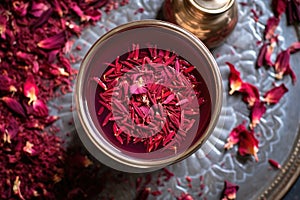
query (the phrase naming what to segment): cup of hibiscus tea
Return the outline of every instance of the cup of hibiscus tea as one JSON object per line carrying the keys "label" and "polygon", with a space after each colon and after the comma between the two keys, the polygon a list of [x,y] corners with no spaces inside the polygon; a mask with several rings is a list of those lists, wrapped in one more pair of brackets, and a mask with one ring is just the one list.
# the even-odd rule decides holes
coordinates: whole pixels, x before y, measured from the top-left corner
{"label": "cup of hibiscus tea", "polygon": [[222,104],[222,81],[218,66],[210,52],[206,47],[196,36],[176,25],[166,22],[155,20],[143,20],[125,24],[111,30],[95,42],[86,55],[81,64],[75,86],[74,103],[76,107],[75,116],[76,127],[80,138],[87,150],[98,160],[102,163],[117,170],[136,173],[156,170],[184,159],[199,149],[213,131],[218,119]]}

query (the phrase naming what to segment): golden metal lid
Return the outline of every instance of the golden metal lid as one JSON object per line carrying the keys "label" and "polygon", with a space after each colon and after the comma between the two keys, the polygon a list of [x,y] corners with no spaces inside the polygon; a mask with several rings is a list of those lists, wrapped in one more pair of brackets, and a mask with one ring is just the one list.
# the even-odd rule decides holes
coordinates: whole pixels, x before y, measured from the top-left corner
{"label": "golden metal lid", "polygon": [[209,13],[219,13],[223,12],[227,10],[231,7],[234,2],[234,0],[189,0],[189,3],[193,6],[199,10]]}

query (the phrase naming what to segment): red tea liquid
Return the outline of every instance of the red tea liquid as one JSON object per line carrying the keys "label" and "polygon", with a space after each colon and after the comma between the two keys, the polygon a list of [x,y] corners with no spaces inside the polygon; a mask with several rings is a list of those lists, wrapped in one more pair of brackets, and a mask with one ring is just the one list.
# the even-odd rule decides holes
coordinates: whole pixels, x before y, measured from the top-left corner
{"label": "red tea liquid", "polygon": [[192,145],[202,137],[210,122],[211,116],[211,100],[208,88],[203,78],[194,66],[186,60],[172,52],[154,47],[139,49],[139,45],[134,45],[132,50],[117,58],[111,64],[106,64],[107,68],[102,75],[94,78],[95,82],[98,83],[95,96],[95,109],[98,114],[98,120],[103,136],[114,146],[122,151],[138,154],[155,152],[159,151],[168,154],[178,153],[182,152]]}

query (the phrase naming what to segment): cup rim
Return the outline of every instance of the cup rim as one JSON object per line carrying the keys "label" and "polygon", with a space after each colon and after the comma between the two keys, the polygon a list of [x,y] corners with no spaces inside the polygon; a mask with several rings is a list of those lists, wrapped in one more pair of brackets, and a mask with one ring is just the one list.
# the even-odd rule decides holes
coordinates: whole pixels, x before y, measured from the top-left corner
{"label": "cup rim", "polygon": [[[98,39],[90,48],[84,57],[81,63],[76,80],[75,87],[74,103],[76,108],[75,111],[80,124],[83,128],[84,134],[79,133],[79,137],[91,154],[99,160],[104,161],[99,157],[98,153],[101,152],[107,157],[123,165],[132,167],[134,169],[144,169],[144,171],[150,171],[153,169],[161,168],[184,159],[192,154],[201,147],[204,142],[206,141],[213,131],[217,123],[221,110],[223,98],[223,88],[221,74],[214,58],[207,47],[194,35],[186,30],[174,24],[168,22],[157,20],[142,20],[138,21],[130,22],[119,26],[111,30]],[[153,162],[153,160],[141,160],[129,157],[133,159],[128,159],[128,156],[122,155],[116,155],[112,149],[109,149],[110,146],[102,146],[89,132],[96,129],[91,121],[92,120],[87,120],[87,115],[86,110],[87,106],[80,95],[77,95],[77,93],[81,94],[84,87],[83,83],[85,72],[89,67],[87,64],[99,44],[110,39],[115,34],[119,32],[142,27],[160,27],[168,29],[175,34],[183,35],[187,39],[201,51],[201,54],[204,54],[211,69],[214,81],[216,85],[215,98],[214,97],[216,103],[211,111],[211,118],[206,130],[199,140],[192,145],[183,153],[170,158]],[[89,147],[92,143],[100,150],[96,154],[94,147]],[[89,142],[85,142],[86,140],[90,140]],[[116,168],[118,166],[110,166]]]}

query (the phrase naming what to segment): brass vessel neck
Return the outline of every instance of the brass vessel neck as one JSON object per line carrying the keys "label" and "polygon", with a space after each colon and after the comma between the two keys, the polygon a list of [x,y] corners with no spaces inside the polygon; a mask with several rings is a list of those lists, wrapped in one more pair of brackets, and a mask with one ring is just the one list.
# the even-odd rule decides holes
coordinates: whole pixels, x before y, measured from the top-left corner
{"label": "brass vessel neck", "polygon": [[219,14],[225,12],[232,7],[233,4],[235,0],[183,0],[185,5],[190,10],[194,13],[196,14],[198,12],[209,14]]}

